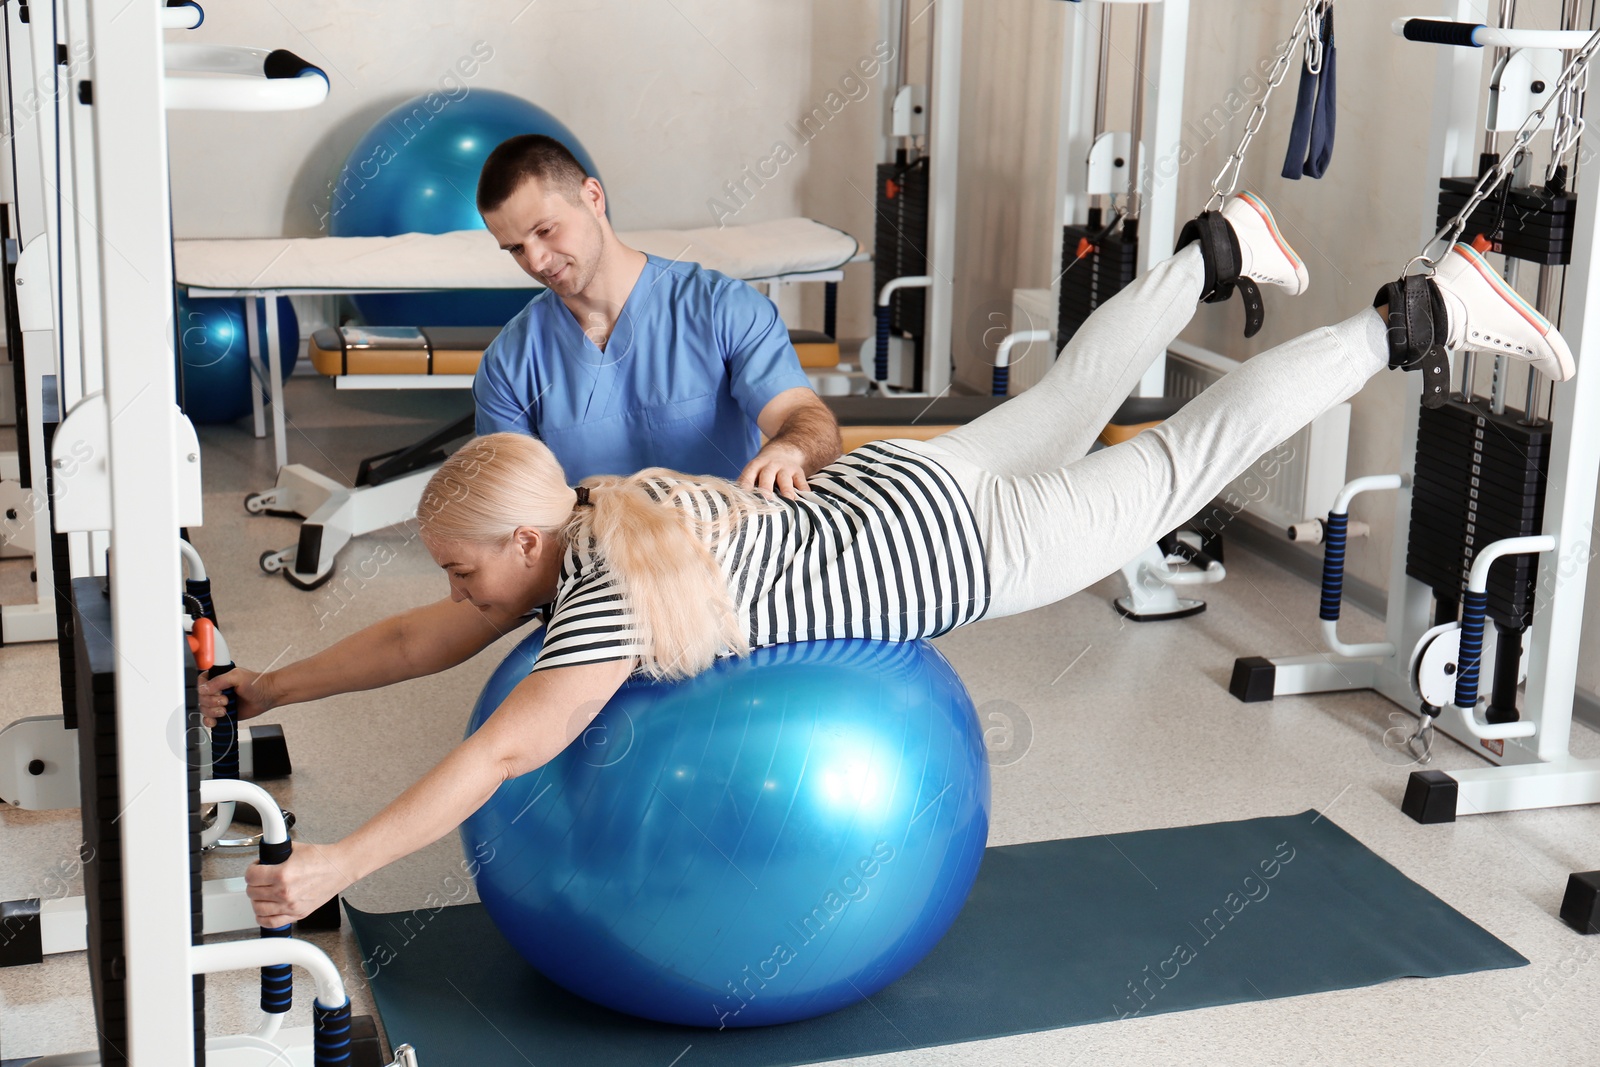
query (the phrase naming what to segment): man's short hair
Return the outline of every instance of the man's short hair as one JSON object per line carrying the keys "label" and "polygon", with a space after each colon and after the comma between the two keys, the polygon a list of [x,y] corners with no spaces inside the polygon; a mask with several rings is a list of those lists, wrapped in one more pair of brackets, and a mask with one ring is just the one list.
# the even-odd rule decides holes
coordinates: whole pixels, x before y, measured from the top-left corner
{"label": "man's short hair", "polygon": [[489,155],[481,172],[476,194],[476,205],[481,215],[501,207],[519,187],[531,179],[537,179],[547,191],[559,191],[570,200],[577,202],[579,189],[589,175],[570,150],[558,140],[541,134],[523,134],[508,139],[497,146]]}

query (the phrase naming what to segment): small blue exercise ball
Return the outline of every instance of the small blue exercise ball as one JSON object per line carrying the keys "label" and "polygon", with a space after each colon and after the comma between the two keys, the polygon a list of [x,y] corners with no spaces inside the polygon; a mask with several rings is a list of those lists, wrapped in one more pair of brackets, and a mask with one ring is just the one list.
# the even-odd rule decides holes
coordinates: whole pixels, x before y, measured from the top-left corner
{"label": "small blue exercise ball", "polygon": [[[244,313],[245,301],[239,298],[193,298],[180,291],[176,308],[176,331],[181,363],[181,406],[193,423],[227,423],[251,412],[251,372]],[[282,296],[278,300],[279,365],[286,379],[298,361],[299,327],[290,300]],[[267,343],[265,301],[256,304],[258,337],[264,353]]]}
{"label": "small blue exercise ball", "polygon": [[[486,228],[474,205],[479,174],[491,150],[510,137],[530,133],[547,135],[566,145],[589,175],[599,177],[591,157],[570,130],[546,110],[505,92],[463,88],[457,98],[439,91],[410,100],[384,115],[350,152],[332,191],[329,217],[330,233],[335,236],[391,236],[409,233],[439,233]],[[352,298],[368,325],[417,326],[503,326],[533,295],[530,290],[467,290],[439,293],[365,294]]]}
{"label": "small blue exercise ball", "polygon": [[[985,854],[991,786],[981,730],[971,699],[950,664],[929,644],[843,640],[773,646],[720,662],[687,682],[628,681],[574,742],[543,768],[505,783],[461,828],[481,899],[499,930],[531,965],[570,992],[621,1012],[669,1023],[718,1028],[776,1024],[822,1015],[872,995],[915,966],[947,931],[966,899]],[[476,703],[468,733],[477,729],[530,670],[544,636],[537,629],[503,660]]]}

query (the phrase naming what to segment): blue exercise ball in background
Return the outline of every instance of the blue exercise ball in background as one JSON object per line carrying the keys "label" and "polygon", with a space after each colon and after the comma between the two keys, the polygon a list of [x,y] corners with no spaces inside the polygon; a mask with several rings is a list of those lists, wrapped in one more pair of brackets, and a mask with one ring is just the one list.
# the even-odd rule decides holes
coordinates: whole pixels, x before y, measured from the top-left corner
{"label": "blue exercise ball in background", "polygon": [[[461,829],[482,901],[501,932],[536,969],[571,992],[616,1010],[665,1022],[708,1027],[765,1025],[818,1016],[872,995],[914,966],[946,932],[966,900],[981,862],[987,837],[990,783],[981,730],[969,696],[950,664],[929,644],[852,640],[779,645],[720,662],[691,680],[673,683],[628,682],[579,738],[545,767],[504,784]],[[478,700],[468,732],[475,730],[527,674],[543,641],[538,629],[501,662]]]}
{"label": "blue exercise ball in background", "polygon": [[[573,133],[546,110],[510,94],[478,88],[453,101],[438,92],[406,102],[382,117],[351,151],[333,188],[329,227],[333,236],[391,236],[409,233],[439,233],[485,228],[474,203],[479,174],[491,150],[510,137],[530,133],[547,135],[562,142],[591,176],[599,177],[593,161]],[[531,290],[464,290],[449,293],[367,294],[353,298],[368,325],[421,326],[504,326],[531,298]]]}
{"label": "blue exercise ball in background", "polygon": [[[249,349],[244,316],[245,301],[240,298],[191,298],[180,290],[177,301],[177,334],[181,365],[181,401],[183,409],[193,423],[226,423],[251,412]],[[280,296],[278,304],[280,355],[279,364],[286,379],[298,360],[299,328],[290,300]],[[257,304],[258,338],[264,352],[267,344],[265,301]]]}

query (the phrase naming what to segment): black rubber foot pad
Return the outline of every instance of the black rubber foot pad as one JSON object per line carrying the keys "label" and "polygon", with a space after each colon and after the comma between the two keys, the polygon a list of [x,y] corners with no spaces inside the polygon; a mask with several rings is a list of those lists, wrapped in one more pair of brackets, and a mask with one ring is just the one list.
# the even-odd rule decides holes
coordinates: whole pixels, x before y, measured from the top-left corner
{"label": "black rubber foot pad", "polygon": [[249,727],[249,732],[251,743],[252,779],[256,781],[275,780],[289,777],[292,773],[292,765],[282,727],[274,724]]}
{"label": "black rubber foot pad", "polygon": [[1410,775],[1401,806],[1403,813],[1423,824],[1449,823],[1455,821],[1459,787],[1457,781],[1442,770],[1415,771]]}
{"label": "black rubber foot pad", "polygon": [[37,898],[0,902],[0,967],[22,966],[40,963],[43,959],[40,911],[41,901]]}
{"label": "black rubber foot pad", "polygon": [[327,902],[295,924],[297,929],[303,931],[334,931],[340,929],[342,922],[342,915],[339,896]]}
{"label": "black rubber foot pad", "polygon": [[1229,693],[1242,702],[1260,702],[1273,700],[1275,689],[1275,666],[1270,659],[1263,657],[1243,657],[1236,659],[1229,686]]}
{"label": "black rubber foot pad", "polygon": [[376,1022],[371,1015],[353,1016],[350,1022],[350,1067],[385,1067],[390,1061],[384,1057]]}
{"label": "black rubber foot pad", "polygon": [[1586,935],[1600,933],[1600,870],[1570,874],[1559,915],[1574,930]]}

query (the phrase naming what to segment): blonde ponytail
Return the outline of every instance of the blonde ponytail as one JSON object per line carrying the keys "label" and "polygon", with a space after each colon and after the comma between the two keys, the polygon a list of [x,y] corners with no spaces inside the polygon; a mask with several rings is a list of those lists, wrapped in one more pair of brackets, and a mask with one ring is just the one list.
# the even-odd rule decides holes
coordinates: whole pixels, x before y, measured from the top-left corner
{"label": "blonde ponytail", "polygon": [[[522,526],[562,535],[568,543],[589,544],[610,569],[632,610],[636,641],[647,650],[639,667],[653,678],[688,678],[707,668],[723,649],[742,655],[750,650],[744,624],[736,615],[727,584],[713,550],[749,516],[778,510],[778,506],[722,478],[688,476],[657,467],[628,476],[596,476],[583,480],[589,499],[582,507],[553,454],[541,441],[524,435],[501,433],[475,439],[451,456],[429,482],[418,509],[424,535],[433,540],[502,545]],[[699,494],[709,491],[715,503],[714,514],[701,514]]]}

